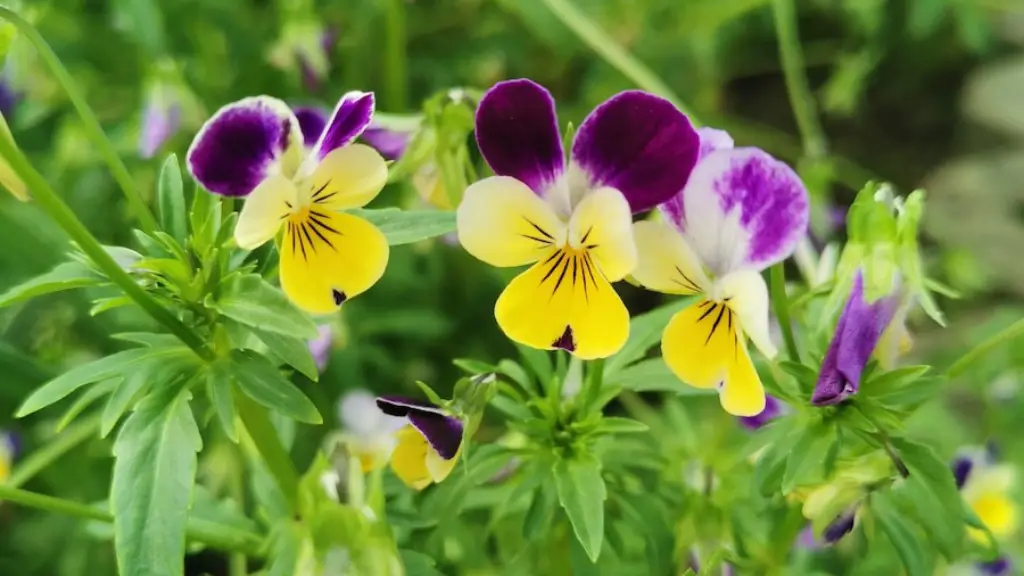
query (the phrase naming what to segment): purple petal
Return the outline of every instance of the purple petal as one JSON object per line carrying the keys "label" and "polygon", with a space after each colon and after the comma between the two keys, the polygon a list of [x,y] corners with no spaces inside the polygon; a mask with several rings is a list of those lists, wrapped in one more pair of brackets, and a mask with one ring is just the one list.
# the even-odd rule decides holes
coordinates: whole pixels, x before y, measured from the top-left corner
{"label": "purple petal", "polygon": [[716,274],[721,275],[741,267],[761,269],[787,258],[807,231],[809,216],[809,198],[803,183],[790,167],[755,147],[714,151],[698,163],[682,193],[686,216],[685,231],[704,263]]}
{"label": "purple petal", "polygon": [[1004,555],[999,557],[995,561],[978,563],[977,566],[980,572],[983,574],[991,576],[1009,576],[1012,572],[1012,564],[1009,557]]}
{"label": "purple petal", "polygon": [[436,406],[428,402],[415,400],[400,396],[390,395],[385,396],[381,396],[377,398],[377,406],[386,414],[392,416],[405,417],[414,412],[443,414],[442,410]]}
{"label": "purple petal", "polygon": [[397,160],[404,152],[411,139],[412,133],[403,131],[391,130],[372,123],[365,129],[361,136],[362,140],[378,151],[385,159],[392,160]]}
{"label": "purple petal", "polygon": [[[712,152],[723,149],[731,149],[734,145],[732,137],[723,130],[706,127],[696,129],[700,142],[698,162]],[[682,189],[659,206],[661,213],[681,231],[686,229],[684,198]]]}
{"label": "purple petal", "polygon": [[161,102],[151,98],[147,103],[144,111],[139,143],[139,153],[141,158],[148,159],[153,157],[164,143],[177,131],[180,124],[181,113],[180,106],[175,102]]}
{"label": "purple petal", "polygon": [[9,461],[13,461],[21,452],[22,446],[20,436],[15,432],[4,430],[0,430],[0,452]]}
{"label": "purple petal", "polygon": [[609,186],[617,189],[624,195],[634,213],[649,209],[664,202],[683,189],[697,160],[700,147],[700,140],[689,119],[665,99],[640,91],[625,91],[614,96],[597,107],[582,123],[573,143],[572,158],[586,173],[592,186]]}
{"label": "purple petal", "polygon": [[292,109],[299,123],[300,129],[302,133],[305,146],[310,148],[315,145],[323,132],[328,120],[325,110],[319,107],[311,106],[297,106]]}
{"label": "purple petal", "polygon": [[970,458],[965,456],[961,456],[956,458],[951,466],[957,488],[962,489],[969,477],[974,465],[974,461]]}
{"label": "purple petal", "polygon": [[355,91],[346,94],[340,99],[331,116],[324,131],[315,147],[317,159],[322,159],[331,152],[350,143],[356,139],[371,122],[375,106],[374,94]]}
{"label": "purple petal", "polygon": [[9,121],[11,118],[15,108],[20,99],[19,95],[11,86],[9,82],[6,78],[0,77],[0,114]]}
{"label": "purple petal", "polygon": [[815,536],[813,528],[811,524],[807,524],[799,533],[795,544],[797,548],[801,548],[811,550],[821,547]]}
{"label": "purple petal", "polygon": [[865,301],[862,273],[858,270],[855,276],[851,294],[839,319],[836,330],[822,364],[821,372],[812,397],[812,403],[817,406],[835,404],[856,393],[859,387],[861,374],[885,329],[892,320],[899,305],[899,296],[895,294],[884,297],[870,304]]}
{"label": "purple petal", "polygon": [[211,117],[197,135],[187,154],[187,165],[192,176],[211,192],[227,196],[246,196],[263,180],[280,157],[299,137],[299,130],[294,116],[284,103],[268,97],[255,97],[241,100],[223,107]]}
{"label": "purple petal", "polygon": [[767,394],[765,407],[762,412],[754,416],[746,417],[739,417],[740,422],[746,427],[752,430],[757,430],[783,414],[783,405],[779,400]]}
{"label": "purple petal", "polygon": [[477,142],[481,153],[496,175],[514,177],[523,182],[539,195],[545,195],[548,188],[564,171],[564,155],[553,98],[545,88],[527,79],[517,79],[497,83],[484,94],[477,109],[475,120]]}
{"label": "purple petal", "polygon": [[855,524],[855,514],[851,510],[840,515],[827,526],[823,532],[822,539],[827,544],[834,544],[853,529]]}
{"label": "purple petal", "polygon": [[333,335],[330,325],[320,325],[318,328],[318,337],[311,339],[307,342],[308,348],[312,356],[319,371],[323,371],[326,367],[329,360],[332,347]]}
{"label": "purple petal", "polygon": [[449,460],[456,455],[460,446],[463,434],[463,424],[456,418],[431,412],[419,411],[411,411],[407,417],[410,423],[423,435],[434,450],[445,460]]}

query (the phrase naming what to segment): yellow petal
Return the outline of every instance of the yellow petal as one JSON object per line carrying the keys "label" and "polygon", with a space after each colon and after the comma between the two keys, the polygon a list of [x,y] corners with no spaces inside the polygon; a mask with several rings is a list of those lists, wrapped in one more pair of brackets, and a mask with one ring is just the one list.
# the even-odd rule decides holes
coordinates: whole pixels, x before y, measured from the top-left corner
{"label": "yellow petal", "polygon": [[579,251],[549,249],[543,260],[515,278],[500,296],[496,304],[495,313],[498,324],[510,339],[525,345],[539,349],[564,348],[582,359],[604,358],[615,353],[624,345],[629,333],[629,315],[620,298],[588,255]]}
{"label": "yellow petal", "polygon": [[726,275],[719,280],[715,288],[720,298],[728,300],[728,306],[738,317],[744,332],[763,355],[770,359],[775,357],[777,350],[770,338],[769,325],[769,296],[767,287],[761,274],[752,270],[740,270]]}
{"label": "yellow petal", "polygon": [[422,199],[429,204],[441,210],[451,210],[454,208],[446,189],[435,164],[431,162],[426,164],[414,173],[411,179],[414,187]]}
{"label": "yellow petal", "polygon": [[736,313],[723,303],[703,300],[698,304],[688,307],[674,316],[665,330],[662,341],[663,356],[670,369],[685,383],[698,388],[719,388],[722,407],[730,413],[739,416],[752,416],[761,412],[765,404],[765,397],[762,385],[748,355],[744,338]]}
{"label": "yellow petal", "polygon": [[969,503],[979,519],[993,534],[997,538],[1003,538],[1012,534],[1016,529],[1018,522],[1018,515],[1015,503],[1003,493],[988,493]]}
{"label": "yellow petal", "polygon": [[297,306],[313,313],[332,313],[346,300],[354,297],[372,287],[384,273],[389,255],[389,247],[385,237],[375,226],[364,220],[350,214],[319,210],[314,206],[290,217],[287,221],[285,234],[280,249],[281,260],[280,271],[282,289]]}
{"label": "yellow petal", "polygon": [[391,456],[391,465],[392,469],[402,482],[411,488],[421,490],[430,484],[432,480],[427,465],[427,454],[432,451],[425,437],[410,424],[402,428],[396,433],[397,445]]}
{"label": "yellow petal", "polygon": [[303,195],[303,199],[312,202],[314,208],[323,211],[339,210],[363,207],[377,196],[387,182],[387,163],[378,152],[368,146],[360,144],[350,144],[329,153],[317,166],[311,175],[300,185]]}
{"label": "yellow petal", "polygon": [[461,445],[459,450],[453,458],[447,460],[443,459],[434,449],[429,448],[426,458],[426,466],[431,478],[433,482],[437,483],[442,481],[447,478],[458,462],[461,455]]}
{"label": "yellow petal", "polygon": [[457,226],[460,243],[473,256],[494,266],[504,267],[528,264],[536,261],[549,252],[551,247],[560,247],[564,245],[566,236],[566,227],[549,206],[528,187],[514,178],[496,176],[479,181],[468,187],[457,210]]}
{"label": "yellow petal", "polygon": [[618,190],[606,187],[598,189],[584,197],[577,206],[570,221],[570,242],[575,247],[585,248],[608,280],[613,282],[621,279],[635,269],[637,258],[637,250],[633,239],[632,216],[628,203]]}
{"label": "yellow petal", "polygon": [[634,224],[634,235],[638,256],[638,264],[631,274],[639,283],[648,289],[664,293],[689,295],[706,292],[711,284],[696,254],[686,241],[682,235],[663,222],[642,221]]}
{"label": "yellow petal", "polygon": [[273,175],[264,180],[245,200],[234,231],[236,243],[243,249],[253,249],[273,238],[286,218],[290,215],[296,200],[296,190],[294,184],[282,175]]}

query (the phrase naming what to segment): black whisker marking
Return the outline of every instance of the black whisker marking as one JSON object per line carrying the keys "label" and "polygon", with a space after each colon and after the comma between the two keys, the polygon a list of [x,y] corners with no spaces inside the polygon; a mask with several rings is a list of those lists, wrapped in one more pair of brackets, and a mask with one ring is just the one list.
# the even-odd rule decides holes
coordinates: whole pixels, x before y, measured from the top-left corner
{"label": "black whisker marking", "polygon": [[310,220],[310,229],[324,242],[333,250],[338,251],[329,240],[317,229],[316,224],[314,220]]}
{"label": "black whisker marking", "polygon": [[300,223],[300,228],[305,236],[306,240],[308,240],[310,247],[314,254],[316,253],[315,245],[306,227],[305,222]]}
{"label": "black whisker marking", "polygon": [[568,270],[569,266],[569,257],[565,261],[560,274],[553,289],[552,294],[552,298],[558,290]]}
{"label": "black whisker marking", "polygon": [[593,226],[592,225],[582,237],[580,240],[580,244],[585,244],[587,239],[593,230]]}
{"label": "black whisker marking", "polygon": [[582,266],[583,270],[581,274],[582,283],[585,296],[585,301],[589,304],[589,294],[587,276],[587,270],[589,270],[589,255],[583,255],[581,259],[582,259]]}
{"label": "black whisker marking", "polygon": [[327,187],[330,183],[332,179],[328,179],[322,186],[313,193],[312,198],[313,199],[315,200]]}
{"label": "black whisker marking", "polygon": [[542,264],[546,264],[561,254],[561,251],[556,251],[550,256],[543,261]]}
{"label": "black whisker marking", "polygon": [[525,220],[536,230],[543,236],[552,241],[554,240],[554,237],[547,232],[529,219],[524,217],[524,221]]}
{"label": "black whisker marking", "polygon": [[560,251],[558,261],[557,259],[551,268],[545,275],[542,279],[540,283],[542,284],[551,276],[561,263],[565,255],[565,251]]}
{"label": "black whisker marking", "polygon": [[728,325],[727,326],[729,331],[732,332],[732,318],[733,314],[730,309],[726,308]]}
{"label": "black whisker marking", "polygon": [[572,283],[574,287],[577,283],[577,274],[578,260],[579,256],[573,254],[572,262],[573,270],[572,279]]}
{"label": "black whisker marking", "polygon": [[697,322],[701,321],[710,315],[717,308],[717,304],[712,304],[712,306],[707,309],[700,317]]}
{"label": "black whisker marking", "polygon": [[301,250],[304,262],[308,260],[308,259],[305,247],[304,241],[298,232],[298,226],[293,226],[293,238],[298,238],[299,246]]}
{"label": "black whisker marking", "polygon": [[712,303],[710,300],[702,300],[697,306],[701,308]]}
{"label": "black whisker marking", "polygon": [[324,229],[338,235],[344,235],[325,222],[320,220],[321,218],[326,220],[328,216],[312,210],[309,213],[310,218],[310,222],[314,222]]}
{"label": "black whisker marking", "polygon": [[539,238],[535,236],[524,234],[519,235],[523,237],[540,243],[545,246],[552,244],[549,240],[543,238]]}
{"label": "black whisker marking", "polygon": [[329,232],[340,236],[342,234],[333,228],[328,225],[321,222],[313,218],[308,220],[310,227],[315,230],[318,228],[323,229],[325,232]]}
{"label": "black whisker marking", "polygon": [[584,258],[584,262],[586,265],[586,271],[589,275],[592,283],[597,289],[597,283],[592,268],[592,264],[590,261],[589,254]]}
{"label": "black whisker marking", "polygon": [[312,201],[315,203],[323,203],[338,193],[337,191],[333,191],[325,196],[318,198],[316,198]]}
{"label": "black whisker marking", "polygon": [[715,320],[706,340],[704,344],[707,345],[717,329],[724,313],[727,307],[723,305],[720,309],[718,315]]}

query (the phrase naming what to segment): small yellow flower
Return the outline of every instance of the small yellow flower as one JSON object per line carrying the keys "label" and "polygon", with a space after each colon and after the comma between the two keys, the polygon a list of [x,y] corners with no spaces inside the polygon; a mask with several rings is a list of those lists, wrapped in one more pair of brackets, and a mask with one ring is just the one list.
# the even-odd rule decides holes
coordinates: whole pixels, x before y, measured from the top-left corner
{"label": "small yellow flower", "polygon": [[377,406],[387,415],[401,418],[407,423],[395,433],[396,444],[390,458],[391,468],[406,485],[416,490],[421,490],[433,483],[441,482],[451,473],[459,459],[462,447],[463,423],[457,418],[448,415],[435,406],[398,397],[389,396],[377,398]]}

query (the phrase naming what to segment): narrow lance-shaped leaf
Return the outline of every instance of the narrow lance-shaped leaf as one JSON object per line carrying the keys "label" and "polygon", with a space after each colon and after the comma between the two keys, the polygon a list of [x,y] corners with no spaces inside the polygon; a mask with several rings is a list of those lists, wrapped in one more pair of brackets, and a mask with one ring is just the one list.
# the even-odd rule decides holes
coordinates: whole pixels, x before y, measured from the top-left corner
{"label": "narrow lance-shaped leaf", "polygon": [[596,562],[600,554],[604,535],[604,502],[606,498],[606,489],[601,473],[601,463],[591,454],[582,454],[571,460],[559,460],[554,467],[554,474],[558,498],[570,521],[577,539],[592,562]]}
{"label": "narrow lance-shaped leaf", "polygon": [[313,424],[322,424],[322,419],[314,404],[292,383],[281,374],[275,365],[266,358],[250,350],[234,350],[231,356],[235,379],[243,392],[257,402],[295,420]]}
{"label": "narrow lance-shaped leaf", "polygon": [[269,285],[258,275],[234,276],[221,287],[222,293],[212,307],[225,316],[248,326],[256,327],[264,331],[275,332],[294,337],[310,339],[317,336],[317,327],[308,316],[293,305],[281,291]]}
{"label": "narrow lance-shaped leaf", "polygon": [[382,209],[378,210],[354,210],[353,214],[363,218],[376,225],[386,237],[389,245],[400,245],[412,243],[454,232],[456,228],[455,213],[450,211],[436,211],[432,210],[418,211],[402,211],[395,209]]}
{"label": "narrow lance-shaped leaf", "polygon": [[11,288],[0,296],[0,307],[8,306],[16,303],[23,302],[42,295],[83,287],[99,285],[103,279],[83,263],[72,261],[60,264],[50,271]]}
{"label": "narrow lance-shaped leaf", "polygon": [[167,387],[145,399],[128,419],[118,435],[114,448],[115,461],[111,491],[111,506],[115,519],[115,546],[119,573],[123,576],[181,576],[184,570],[185,532],[197,464],[197,452],[201,449],[202,441],[188,401],[189,393],[185,388]]}
{"label": "narrow lance-shaped leaf", "polygon": [[159,216],[162,229],[180,244],[184,246],[187,236],[187,219],[182,179],[178,159],[175,154],[170,154],[163,163],[159,174],[158,189]]}

